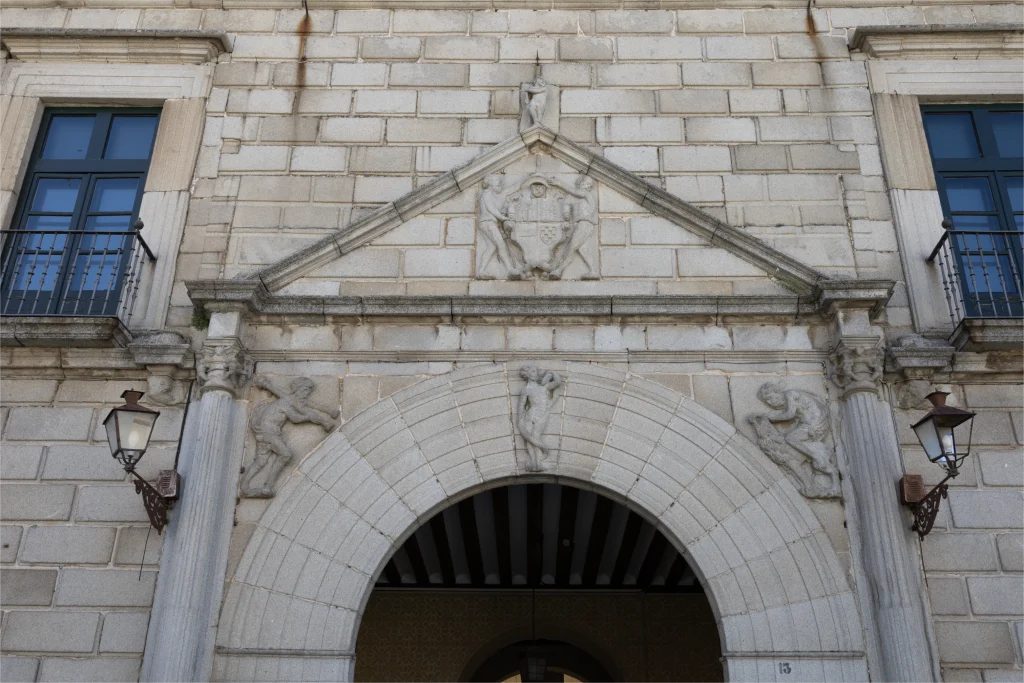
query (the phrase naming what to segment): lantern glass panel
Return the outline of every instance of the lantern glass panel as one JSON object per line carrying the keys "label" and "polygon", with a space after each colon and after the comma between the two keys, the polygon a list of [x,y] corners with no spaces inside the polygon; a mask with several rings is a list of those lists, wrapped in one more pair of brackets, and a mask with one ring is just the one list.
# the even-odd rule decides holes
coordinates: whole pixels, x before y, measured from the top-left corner
{"label": "lantern glass panel", "polygon": [[913,427],[916,434],[930,461],[937,462],[943,455],[942,445],[936,425],[932,419],[925,419]]}

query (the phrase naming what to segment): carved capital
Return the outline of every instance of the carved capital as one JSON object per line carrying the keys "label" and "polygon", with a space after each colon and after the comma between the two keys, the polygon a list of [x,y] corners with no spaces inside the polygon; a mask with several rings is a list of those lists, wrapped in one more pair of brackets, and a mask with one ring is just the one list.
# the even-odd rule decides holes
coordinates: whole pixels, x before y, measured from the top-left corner
{"label": "carved capital", "polygon": [[200,387],[200,395],[210,391],[225,391],[236,398],[252,373],[252,363],[238,340],[211,340],[199,351],[197,365],[197,377]]}
{"label": "carved capital", "polygon": [[859,392],[878,392],[881,383],[884,365],[884,352],[880,347],[864,345],[849,345],[841,342],[831,355],[831,379],[843,392],[844,397]]}

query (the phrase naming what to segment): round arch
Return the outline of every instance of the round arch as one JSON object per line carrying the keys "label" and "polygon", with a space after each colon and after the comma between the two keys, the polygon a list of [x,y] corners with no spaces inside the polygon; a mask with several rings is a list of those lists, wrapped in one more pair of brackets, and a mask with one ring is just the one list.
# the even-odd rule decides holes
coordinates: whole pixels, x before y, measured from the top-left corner
{"label": "round arch", "polygon": [[479,491],[517,481],[553,481],[591,489],[626,504],[651,520],[682,551],[704,586],[719,627],[727,680],[776,680],[782,671],[790,680],[867,680],[860,618],[855,599],[834,550],[814,514],[788,478],[752,442],[711,411],[661,385],[611,368],[583,363],[547,363],[565,378],[548,423],[552,468],[542,474],[526,474],[522,465],[523,445],[512,429],[521,379],[515,362],[458,370],[408,387],[366,409],[316,447],[280,486],[279,493],[263,515],[227,588],[218,630],[214,680],[352,680],[359,620],[376,578],[395,549],[436,512]]}

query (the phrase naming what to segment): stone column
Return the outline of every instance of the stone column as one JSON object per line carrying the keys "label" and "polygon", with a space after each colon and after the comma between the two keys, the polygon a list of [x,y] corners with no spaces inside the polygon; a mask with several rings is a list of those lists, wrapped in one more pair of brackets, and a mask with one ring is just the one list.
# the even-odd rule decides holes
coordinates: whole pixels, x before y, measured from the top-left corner
{"label": "stone column", "polygon": [[[183,491],[168,526],[141,676],[141,681],[207,681],[211,674],[217,615],[221,600],[244,435],[245,409],[236,399],[252,370],[237,336],[208,338],[200,353],[197,368],[201,399],[193,404],[182,446]],[[236,334],[241,321],[239,314],[215,314],[210,327],[211,335],[218,328]]]}
{"label": "stone column", "polygon": [[888,404],[880,399],[879,391],[884,356],[875,339],[842,340],[833,356],[833,380],[841,390],[842,439],[846,452],[859,520],[858,525],[863,566],[867,577],[880,650],[880,669],[875,676],[878,680],[909,682],[938,680],[930,645],[928,617],[924,607],[922,578],[909,520],[898,499],[896,485],[902,474],[898,437]]}

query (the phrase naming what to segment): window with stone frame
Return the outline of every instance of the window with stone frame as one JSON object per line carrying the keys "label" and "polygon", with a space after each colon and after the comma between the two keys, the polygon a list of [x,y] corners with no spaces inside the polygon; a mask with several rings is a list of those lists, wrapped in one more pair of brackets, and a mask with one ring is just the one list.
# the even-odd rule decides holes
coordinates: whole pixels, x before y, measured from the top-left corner
{"label": "window with stone frame", "polygon": [[1024,231],[1024,112],[1020,105],[923,106],[922,115],[943,212],[951,227],[949,242],[959,274],[959,285],[967,317],[1019,317],[1023,315],[1021,296],[1024,265],[1021,248]]}
{"label": "window with stone frame", "polygon": [[44,113],[10,231],[6,231],[2,267],[0,311],[3,315],[112,316],[123,313],[131,285],[132,263],[142,245],[135,229],[161,110],[150,108],[47,108]]}

